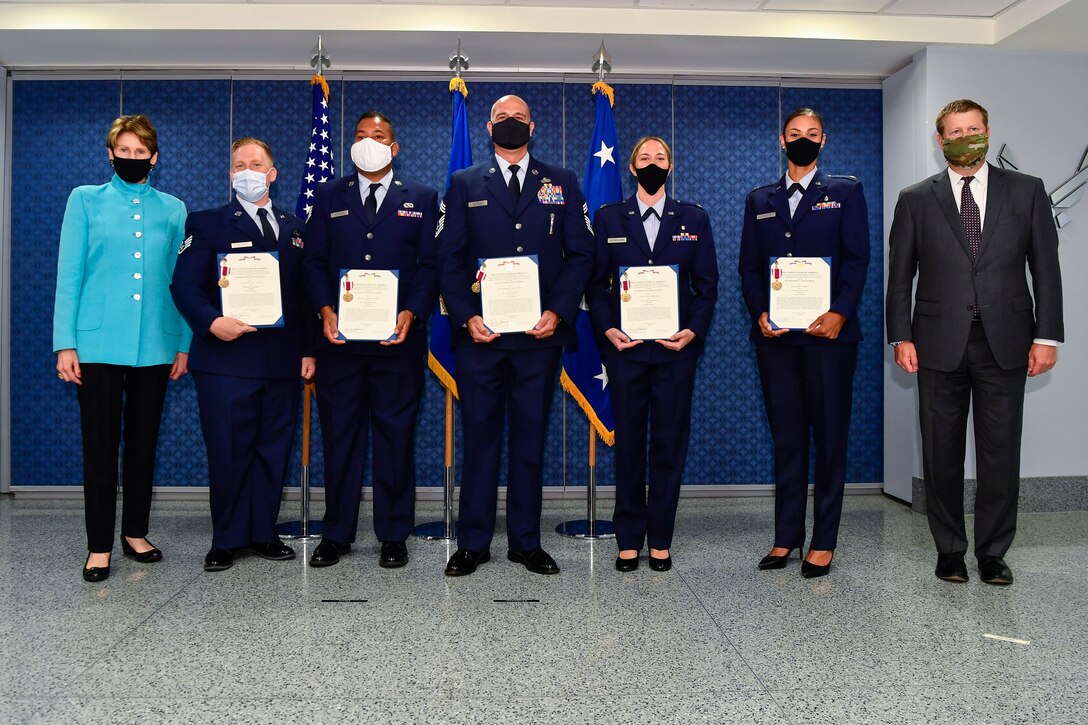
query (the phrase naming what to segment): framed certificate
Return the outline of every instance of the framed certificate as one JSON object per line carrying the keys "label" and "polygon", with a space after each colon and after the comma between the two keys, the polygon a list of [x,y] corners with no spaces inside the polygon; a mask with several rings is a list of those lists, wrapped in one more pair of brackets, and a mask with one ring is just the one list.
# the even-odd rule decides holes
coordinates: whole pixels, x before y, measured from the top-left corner
{"label": "framed certificate", "polygon": [[773,329],[805,330],[821,315],[829,310],[831,301],[831,257],[770,257],[770,269],[768,322]]}
{"label": "framed certificate", "polygon": [[620,301],[620,329],[632,340],[648,340],[667,339],[679,331],[678,265],[643,266],[619,267]]}
{"label": "framed certificate", "polygon": [[534,255],[524,256],[478,259],[477,282],[472,286],[480,292],[482,315],[485,326],[491,331],[497,333],[523,333],[531,329],[539,322],[542,313],[541,306],[538,257]]}
{"label": "framed certificate", "polygon": [[229,253],[217,255],[222,313],[225,317],[235,318],[255,328],[282,327],[284,323],[280,279],[279,258],[277,252],[250,252],[246,253]]}
{"label": "framed certificate", "polygon": [[396,338],[395,330],[398,312],[399,270],[372,270],[342,269],[339,284],[338,323],[338,338],[349,341],[373,341],[392,340]]}

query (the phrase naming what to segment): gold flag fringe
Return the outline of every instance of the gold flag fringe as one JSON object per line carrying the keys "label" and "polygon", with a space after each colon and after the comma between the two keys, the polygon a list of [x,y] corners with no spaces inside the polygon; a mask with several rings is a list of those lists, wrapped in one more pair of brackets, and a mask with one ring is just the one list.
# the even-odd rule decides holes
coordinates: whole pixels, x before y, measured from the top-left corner
{"label": "gold flag fringe", "polygon": [[310,81],[311,85],[321,85],[326,102],[329,98],[330,93],[328,84],[323,75],[318,74],[313,76]]}
{"label": "gold flag fringe", "polygon": [[449,87],[449,91],[452,92],[457,91],[467,98],[468,92],[465,82],[460,77],[454,77],[450,80]]}
{"label": "gold flag fringe", "polygon": [[614,106],[614,93],[613,89],[609,84],[602,80],[595,82],[591,88],[591,93],[595,94],[598,92],[603,92],[609,100],[610,107]]}
{"label": "gold flag fringe", "polygon": [[613,446],[615,441],[614,431],[609,431],[600,420],[591,405],[568,375],[565,369],[561,373],[561,384],[563,389],[573,397],[587,417],[591,425],[603,441],[609,446]]}

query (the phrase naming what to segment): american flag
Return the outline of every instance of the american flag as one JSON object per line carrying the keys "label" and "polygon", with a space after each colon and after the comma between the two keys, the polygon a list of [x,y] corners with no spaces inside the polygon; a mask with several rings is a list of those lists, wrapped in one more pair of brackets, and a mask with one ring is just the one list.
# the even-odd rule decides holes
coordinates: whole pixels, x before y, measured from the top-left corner
{"label": "american flag", "polygon": [[314,75],[311,80],[313,102],[312,129],[306,163],[296,206],[296,216],[308,221],[313,205],[313,199],[317,185],[333,178],[335,173],[331,148],[331,131],[328,108],[329,88],[323,75]]}

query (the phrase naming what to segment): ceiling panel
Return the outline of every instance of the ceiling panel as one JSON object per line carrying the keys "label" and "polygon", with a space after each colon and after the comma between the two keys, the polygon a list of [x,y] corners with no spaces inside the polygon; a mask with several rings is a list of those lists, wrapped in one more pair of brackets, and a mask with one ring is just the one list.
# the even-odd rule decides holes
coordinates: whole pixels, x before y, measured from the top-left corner
{"label": "ceiling panel", "polygon": [[927,16],[992,17],[1013,6],[1019,4],[1020,0],[894,0],[884,12],[891,14],[918,15]]}
{"label": "ceiling panel", "polygon": [[[638,7],[649,8],[687,9],[709,10],[742,11],[758,10],[762,0],[638,0]],[[593,0],[587,3],[587,6],[594,6]]]}
{"label": "ceiling panel", "polygon": [[877,13],[887,5],[890,0],[822,0],[818,3],[814,3],[810,0],[767,0],[762,9],[773,11],[800,11],[811,12],[818,11],[864,13]]}

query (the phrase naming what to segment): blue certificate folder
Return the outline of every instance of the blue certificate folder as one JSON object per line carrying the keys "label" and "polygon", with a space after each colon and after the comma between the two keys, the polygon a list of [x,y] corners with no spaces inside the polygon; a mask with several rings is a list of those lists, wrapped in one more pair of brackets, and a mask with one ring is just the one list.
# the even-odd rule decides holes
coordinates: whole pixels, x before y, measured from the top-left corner
{"label": "blue certificate folder", "polygon": [[[643,268],[644,267],[666,267],[672,269],[677,276],[677,294],[679,295],[681,281],[679,277],[679,267],[676,263],[669,265],[641,265],[619,266],[617,281],[614,283],[621,285],[621,296],[625,290],[622,289],[624,274],[633,267]],[[661,338],[656,338],[634,337],[621,327],[621,331],[625,334],[632,340],[641,339],[646,340],[663,339]],[[680,331],[680,322],[678,318],[676,321],[676,329],[673,333]],[[679,298],[677,304],[677,313],[679,317]]]}
{"label": "blue certificate folder", "polygon": [[[355,270],[341,267],[338,280],[337,303],[337,314],[339,319],[341,312],[340,307],[343,302],[344,289],[343,280],[347,273],[353,271],[388,271],[399,281],[399,269],[385,270]],[[338,329],[338,339],[348,341],[391,341],[395,340],[397,336],[395,332],[391,333],[387,338],[348,338]]]}
{"label": "blue certificate folder", "polygon": [[[776,279],[775,274],[775,262],[781,257],[777,256],[770,256],[769,261],[768,301],[773,291],[773,285]],[[774,330],[785,329],[776,324],[768,316],[768,324]],[[832,269],[832,257],[818,257],[827,263],[828,267]],[[785,328],[793,330],[805,330],[808,326],[802,327]],[[830,285],[833,275],[828,277]],[[829,302],[831,298],[829,289]]]}
{"label": "blue certificate folder", "polygon": [[[539,287],[539,256],[535,254],[530,255],[520,255],[520,256],[531,260],[537,267],[537,278]],[[501,257],[493,258],[478,258],[477,265],[477,270],[482,270],[485,262],[495,259],[500,259]],[[523,334],[528,331],[509,331],[501,334]],[[543,309],[538,311],[538,319],[543,313]],[[488,328],[485,323],[485,327],[490,332],[494,331]],[[510,255],[517,258],[519,255]],[[481,278],[476,281],[482,281]],[[543,304],[542,298],[540,303]]]}
{"label": "blue certificate folder", "polygon": [[[217,267],[218,279],[221,281],[223,277],[223,260],[228,256],[232,256],[269,255],[275,259],[278,267],[279,263],[279,253],[275,251],[271,252],[260,252],[244,253],[240,252],[222,253],[217,255]],[[250,326],[260,329],[265,328],[278,328],[284,326],[284,320],[282,312],[282,287],[281,294],[280,315],[276,322],[271,324],[255,324],[247,322]],[[221,310],[222,308],[222,295],[224,291],[221,285]]]}

